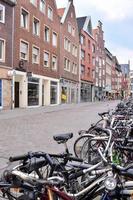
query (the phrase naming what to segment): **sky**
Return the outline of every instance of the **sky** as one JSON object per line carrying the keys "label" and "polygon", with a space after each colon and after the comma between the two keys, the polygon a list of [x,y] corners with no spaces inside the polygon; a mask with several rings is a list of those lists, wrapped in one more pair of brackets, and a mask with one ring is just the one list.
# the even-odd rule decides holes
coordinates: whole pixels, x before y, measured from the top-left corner
{"label": "sky", "polygon": [[[105,42],[105,46],[113,55],[117,57],[120,64],[127,64],[129,59],[130,61],[130,67],[133,71],[133,0],[73,0],[75,6],[76,14],[77,17],[86,16],[91,16],[92,24],[92,25],[94,29],[97,25],[98,20],[101,20],[103,24],[104,38]],[[62,7],[66,7],[68,0],[56,0],[57,6],[58,8]]]}

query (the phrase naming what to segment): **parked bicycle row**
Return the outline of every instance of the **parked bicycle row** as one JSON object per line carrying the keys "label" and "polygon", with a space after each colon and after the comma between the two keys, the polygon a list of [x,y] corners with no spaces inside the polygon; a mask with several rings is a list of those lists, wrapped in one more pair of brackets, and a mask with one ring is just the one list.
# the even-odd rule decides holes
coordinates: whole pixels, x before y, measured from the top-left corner
{"label": "parked bicycle row", "polygon": [[[18,156],[13,156],[9,158],[9,165],[2,174],[0,183],[1,199],[18,200],[80,200],[103,199],[101,200],[110,199],[117,199],[121,200],[132,199],[133,193],[133,139],[132,135],[133,123],[133,102],[131,99],[128,101],[119,103],[115,109],[102,113],[97,114],[102,118],[86,130],[79,131],[79,135],[74,144],[74,151],[75,155],[71,154],[67,146],[67,142],[73,137],[73,133],[68,133],[54,136],[53,138],[57,143],[59,145],[64,143],[65,149],[64,153],[56,154],[50,154],[46,152],[29,152],[26,154]],[[12,162],[13,168],[11,165]]]}

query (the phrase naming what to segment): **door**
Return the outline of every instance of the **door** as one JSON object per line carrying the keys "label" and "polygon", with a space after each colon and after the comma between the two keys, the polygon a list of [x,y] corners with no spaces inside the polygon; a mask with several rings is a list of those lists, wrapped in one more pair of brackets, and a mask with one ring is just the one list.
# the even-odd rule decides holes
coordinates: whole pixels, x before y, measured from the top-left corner
{"label": "door", "polygon": [[44,85],[42,85],[42,106],[44,106]]}
{"label": "door", "polygon": [[15,82],[15,108],[18,108],[19,106],[19,82]]}

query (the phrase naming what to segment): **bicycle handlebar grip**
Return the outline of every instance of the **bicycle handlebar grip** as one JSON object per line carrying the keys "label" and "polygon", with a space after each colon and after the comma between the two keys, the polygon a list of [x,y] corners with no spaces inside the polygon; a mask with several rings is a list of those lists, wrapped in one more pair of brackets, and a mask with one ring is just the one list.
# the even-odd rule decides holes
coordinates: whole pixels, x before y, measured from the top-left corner
{"label": "bicycle handlebar grip", "polygon": [[70,180],[75,179],[83,175],[84,175],[83,169],[82,171],[80,171],[70,175],[69,178]]}
{"label": "bicycle handlebar grip", "polygon": [[28,154],[26,154],[24,155],[17,156],[11,157],[10,156],[9,161],[12,162],[21,160],[28,159]]}

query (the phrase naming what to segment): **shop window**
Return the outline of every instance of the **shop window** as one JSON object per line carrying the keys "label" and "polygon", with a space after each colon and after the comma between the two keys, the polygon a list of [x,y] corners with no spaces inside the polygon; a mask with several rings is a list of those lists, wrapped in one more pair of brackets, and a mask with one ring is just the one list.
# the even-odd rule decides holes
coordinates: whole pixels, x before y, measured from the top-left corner
{"label": "shop window", "polygon": [[62,85],[61,99],[61,102],[64,103],[68,102],[67,101],[67,87],[63,87]]}
{"label": "shop window", "polygon": [[0,78],[0,107],[2,107],[2,80]]}
{"label": "shop window", "polygon": [[50,95],[51,93],[50,97],[50,100],[51,104],[57,104],[57,82],[51,81],[51,88]]}
{"label": "shop window", "polygon": [[5,7],[4,6],[0,4],[0,21],[1,23],[5,23]]}
{"label": "shop window", "polygon": [[35,78],[28,78],[28,106],[35,106],[39,105],[39,79]]}

